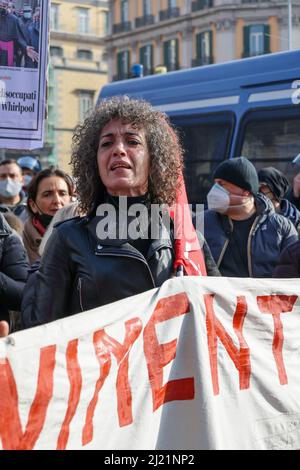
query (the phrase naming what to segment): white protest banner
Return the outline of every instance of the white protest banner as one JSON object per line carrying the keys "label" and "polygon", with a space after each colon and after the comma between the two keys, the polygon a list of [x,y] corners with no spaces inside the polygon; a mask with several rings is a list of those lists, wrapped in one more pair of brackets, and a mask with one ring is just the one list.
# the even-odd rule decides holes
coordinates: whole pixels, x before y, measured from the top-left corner
{"label": "white protest banner", "polygon": [[[0,148],[17,149],[35,149],[43,146],[45,110],[46,102],[46,81],[48,29],[48,20],[49,0],[41,0],[38,6],[34,6],[38,3],[30,0],[17,0],[14,4],[4,0],[3,5],[5,12],[1,13],[0,28]],[[16,10],[12,11],[12,6],[17,6]]]}
{"label": "white protest banner", "polygon": [[183,277],[167,281],[161,288],[36,328],[16,333],[0,341],[0,440],[3,449],[173,449],[300,449],[300,321],[299,280],[269,280],[252,279]]}

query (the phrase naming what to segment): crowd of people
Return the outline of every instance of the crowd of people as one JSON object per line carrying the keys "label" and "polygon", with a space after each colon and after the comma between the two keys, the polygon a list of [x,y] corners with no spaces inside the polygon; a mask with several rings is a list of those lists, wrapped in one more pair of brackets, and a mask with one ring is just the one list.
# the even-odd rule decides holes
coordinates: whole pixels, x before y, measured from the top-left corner
{"label": "crowd of people", "polygon": [[[183,171],[183,150],[176,132],[165,115],[151,107],[147,102],[122,97],[115,97],[104,101],[75,130],[71,157],[72,177],[60,169],[53,167],[42,169],[37,159],[31,156],[0,161],[0,336],[4,336],[15,329],[28,328],[81,312],[158,287],[175,275],[175,229],[170,209],[176,202],[178,183]],[[207,276],[268,278],[275,277],[300,277],[300,184],[300,167],[291,187],[285,176],[277,168],[267,167],[257,172],[252,163],[244,156],[221,162],[214,171],[212,187],[207,196],[207,208],[203,213],[203,233],[198,233]],[[160,208],[158,213],[153,212],[154,205]]]}
{"label": "crowd of people", "polygon": [[31,5],[25,5],[19,10],[16,9],[14,3],[7,0],[0,0],[0,66],[34,68],[38,68],[39,52],[40,9],[40,7],[37,7],[33,13]]}

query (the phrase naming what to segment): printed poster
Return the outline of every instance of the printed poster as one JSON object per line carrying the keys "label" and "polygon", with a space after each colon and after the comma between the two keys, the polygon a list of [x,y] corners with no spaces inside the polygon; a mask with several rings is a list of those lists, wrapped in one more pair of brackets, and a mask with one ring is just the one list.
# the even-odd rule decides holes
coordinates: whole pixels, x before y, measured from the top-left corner
{"label": "printed poster", "polygon": [[0,5],[0,148],[29,150],[43,147],[46,94],[46,76],[48,45],[48,20],[49,4],[48,0],[16,0],[12,2],[1,0]]}

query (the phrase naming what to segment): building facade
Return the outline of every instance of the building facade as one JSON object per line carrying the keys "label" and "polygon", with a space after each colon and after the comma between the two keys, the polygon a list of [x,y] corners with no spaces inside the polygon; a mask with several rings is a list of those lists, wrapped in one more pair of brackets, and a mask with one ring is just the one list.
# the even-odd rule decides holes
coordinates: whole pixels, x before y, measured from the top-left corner
{"label": "building facade", "polygon": [[75,127],[87,114],[93,107],[100,89],[107,81],[107,58],[104,39],[108,31],[108,1],[92,0],[55,0],[51,2],[50,19],[50,63],[48,79],[48,111],[46,145],[51,146],[51,152],[48,163],[53,163],[68,171],[71,152],[72,135]]}
{"label": "building facade", "polygon": [[[287,50],[289,45],[288,14],[287,1],[272,0],[110,0],[110,33],[107,39],[107,47],[109,62],[109,81],[130,78],[131,66],[136,63],[142,63],[145,76],[161,70],[169,71],[196,66],[223,62],[273,52]],[[300,4],[292,6],[293,48],[300,48]]]}

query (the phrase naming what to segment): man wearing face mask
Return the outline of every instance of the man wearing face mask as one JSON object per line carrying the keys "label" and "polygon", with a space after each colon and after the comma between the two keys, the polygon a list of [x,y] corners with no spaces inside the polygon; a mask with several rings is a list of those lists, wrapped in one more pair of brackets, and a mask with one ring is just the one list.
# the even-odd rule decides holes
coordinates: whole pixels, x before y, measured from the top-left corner
{"label": "man wearing face mask", "polygon": [[207,196],[208,209],[204,214],[204,225],[205,237],[222,276],[235,277],[271,277],[281,252],[286,246],[297,240],[297,231],[291,222],[281,215],[276,213],[273,205],[266,197],[258,193],[259,183],[256,170],[252,163],[243,156],[222,162],[216,169],[214,175],[214,184]]}
{"label": "man wearing face mask", "polygon": [[34,176],[40,172],[42,168],[40,163],[38,159],[37,158],[30,155],[25,155],[20,157],[17,161],[17,162],[20,166],[22,170],[23,180],[23,189],[27,196],[27,190],[30,183]]}
{"label": "man wearing face mask", "polygon": [[22,170],[16,161],[12,159],[8,159],[0,162],[0,212],[4,212],[11,211],[23,221],[24,223],[28,217],[26,197],[22,190],[23,182]]}

